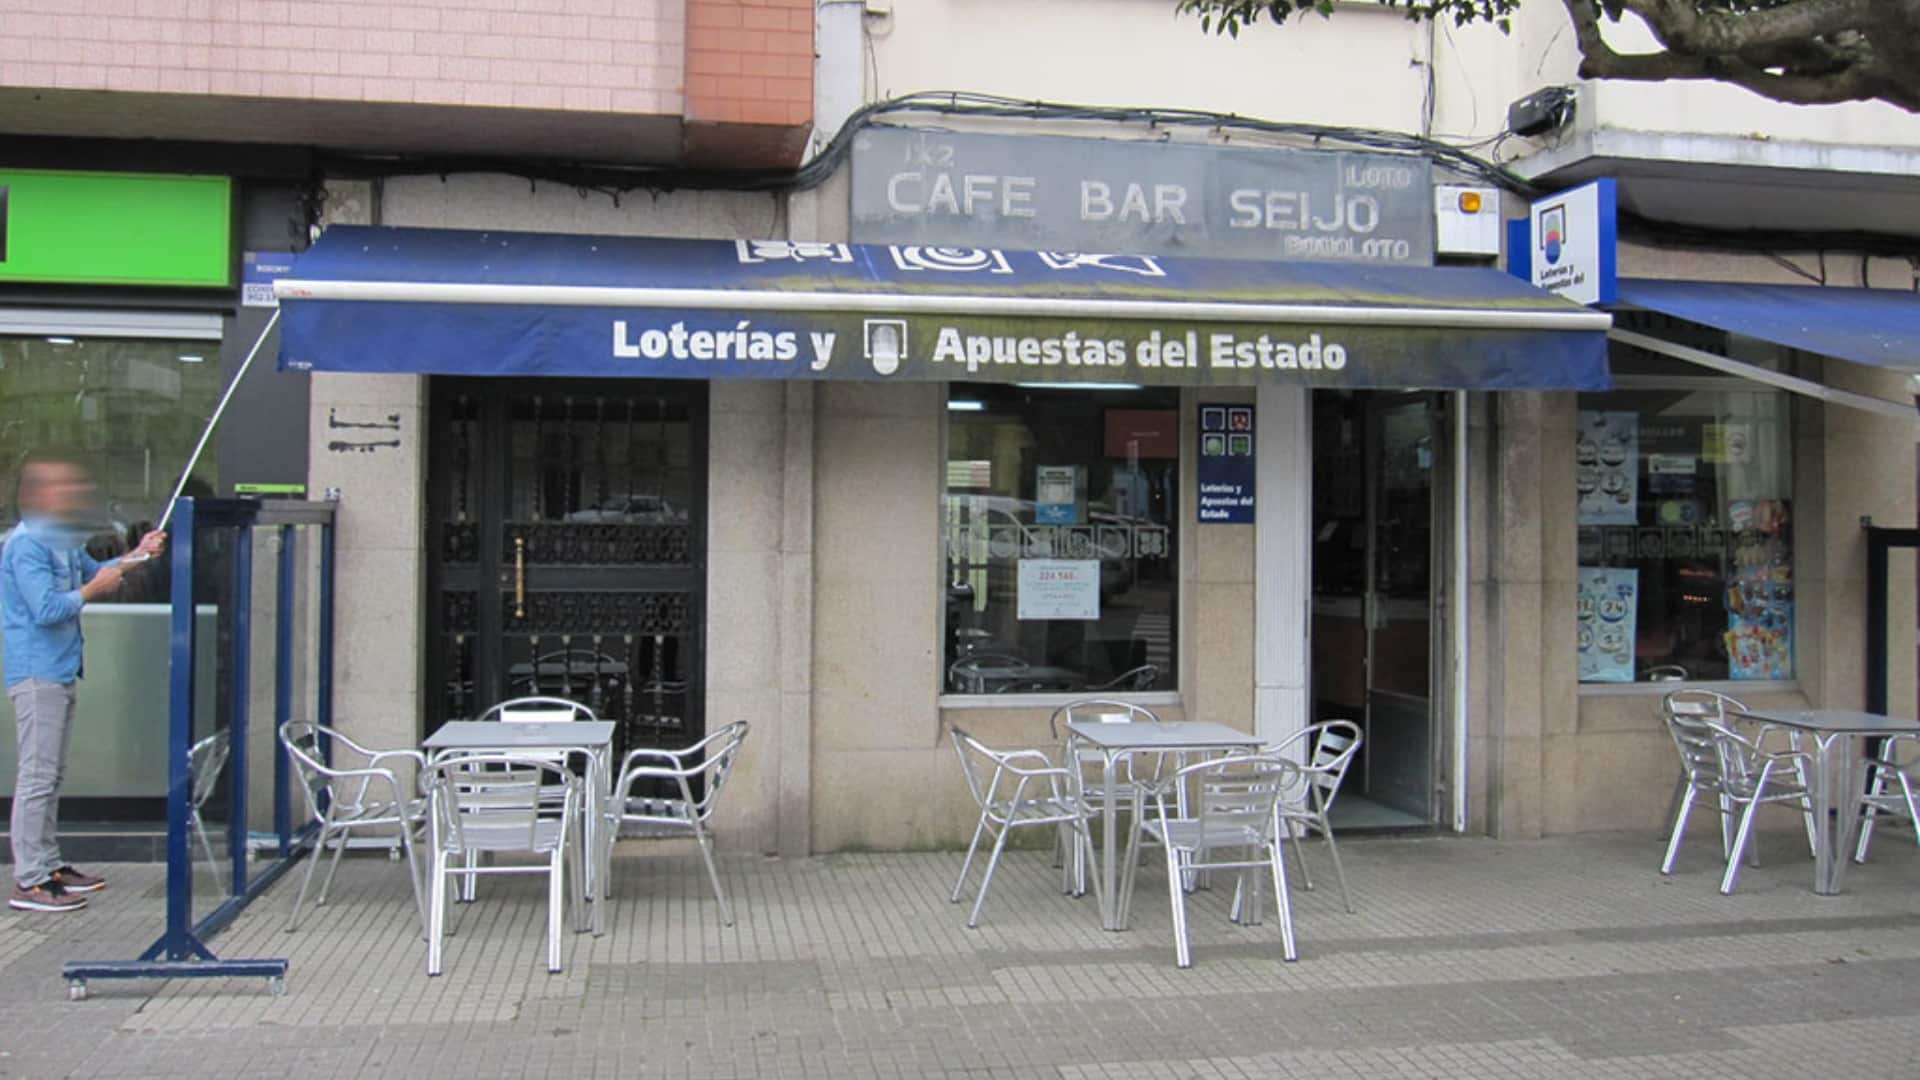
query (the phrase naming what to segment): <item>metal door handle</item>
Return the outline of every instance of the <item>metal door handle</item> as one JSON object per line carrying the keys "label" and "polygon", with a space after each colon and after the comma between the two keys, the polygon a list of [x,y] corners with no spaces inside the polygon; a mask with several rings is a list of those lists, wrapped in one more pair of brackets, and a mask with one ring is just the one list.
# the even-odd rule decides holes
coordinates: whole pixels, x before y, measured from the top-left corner
{"label": "metal door handle", "polygon": [[515,551],[515,618],[525,618],[525,542],[523,537],[516,537],[514,541]]}

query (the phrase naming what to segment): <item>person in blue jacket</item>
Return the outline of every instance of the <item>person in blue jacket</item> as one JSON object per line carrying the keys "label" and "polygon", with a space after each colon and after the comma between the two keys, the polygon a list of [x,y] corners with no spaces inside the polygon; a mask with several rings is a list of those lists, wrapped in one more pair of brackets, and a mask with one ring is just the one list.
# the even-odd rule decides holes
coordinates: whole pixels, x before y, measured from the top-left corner
{"label": "person in blue jacket", "polygon": [[65,912],[86,906],[85,894],[105,888],[105,879],[77,870],[61,856],[57,835],[59,788],[64,777],[72,735],[76,685],[84,673],[81,609],[118,590],[128,563],[156,556],[165,542],[162,532],[149,532],[130,555],[102,564],[84,549],[90,531],[85,523],[93,489],[84,469],[68,460],[40,459],[22,466],[19,479],[20,523],[0,549],[0,651],[4,657],[4,681],[17,721],[18,764],[10,827],[15,885],[8,906],[25,911]]}

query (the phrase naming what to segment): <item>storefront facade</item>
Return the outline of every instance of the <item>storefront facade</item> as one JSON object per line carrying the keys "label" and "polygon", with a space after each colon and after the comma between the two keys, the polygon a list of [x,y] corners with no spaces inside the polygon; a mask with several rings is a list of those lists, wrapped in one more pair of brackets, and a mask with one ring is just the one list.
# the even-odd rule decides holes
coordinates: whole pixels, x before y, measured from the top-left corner
{"label": "storefront facade", "polygon": [[[548,375],[511,374],[505,345],[452,375],[314,373],[313,432],[342,445],[314,455],[313,488],[342,493],[341,723],[383,742],[402,742],[492,696],[535,689],[575,693],[674,741],[739,718],[756,726],[727,814],[740,846],[786,852],[938,846],[959,841],[968,801],[945,736],[956,725],[998,744],[1049,745],[1048,715],[1060,701],[1096,693],[1277,735],[1316,718],[1363,719],[1374,749],[1356,794],[1379,811],[1371,823],[1510,835],[1658,826],[1672,777],[1654,709],[1675,664],[1689,684],[1721,685],[1757,705],[1849,704],[1860,697],[1860,516],[1895,522],[1912,513],[1911,434],[1901,422],[1614,344],[1611,390],[1437,389],[1408,374],[1375,386],[1163,385],[1094,375],[1063,391],[1038,380],[590,379],[557,349]],[[553,229],[554,202],[486,181],[391,181],[380,199],[385,225],[683,236],[735,241],[765,215],[763,196],[671,195],[652,213],[579,213]],[[1643,311],[1621,309],[1617,322],[1891,401],[1905,393],[1904,373],[1744,340]],[[1633,649],[1605,669],[1581,631],[1591,592],[1632,570]],[[1604,425],[1632,412],[1632,519],[1594,510],[1587,472],[1617,463]],[[1242,423],[1252,451],[1252,522],[1230,522],[1239,477],[1206,460],[1209,434],[1231,451]],[[641,363],[679,347],[637,320],[591,358]],[[830,203],[793,198],[794,235],[860,236]],[[941,343],[858,326],[860,363],[899,348],[910,363]],[[1671,255],[1624,245],[1623,276],[1670,274]],[[1695,587],[1715,527],[1726,571]],[[1752,276],[1761,259],[1713,262],[1722,280]],[[348,184],[330,204],[346,213],[369,204]],[[582,604],[577,593],[649,598]]]}
{"label": "storefront facade", "polygon": [[[389,743],[504,692],[572,691],[615,711],[673,719],[683,740],[705,725],[751,719],[758,735],[731,811],[759,848],[790,851],[948,844],[967,799],[944,735],[955,724],[995,741],[1044,744],[1053,707],[1086,694],[1127,697],[1171,716],[1202,716],[1280,736],[1315,718],[1377,716],[1384,750],[1370,761],[1394,824],[1464,826],[1459,716],[1465,580],[1459,558],[1466,394],[1411,386],[1599,385],[1594,369],[1571,383],[1551,352],[1475,349],[1472,327],[1408,327],[1405,295],[1375,304],[1381,326],[1320,333],[1300,319],[1220,345],[1212,334],[1142,323],[1055,325],[1042,335],[888,336],[871,317],[852,324],[858,364],[899,345],[908,364],[963,363],[977,344],[976,369],[930,380],[713,379],[696,387],[631,379],[570,383],[524,375],[523,361],[560,377],[638,367],[673,346],[636,317],[617,340],[539,350],[504,343],[459,370],[515,373],[488,380],[315,371],[314,425],[396,424],[357,446],[315,456],[314,489],[342,492],[342,598],[368,597],[342,606],[342,719],[381,712],[369,736]],[[672,627],[605,621],[517,595],[523,572],[527,592],[658,591],[679,572]],[[551,565],[572,557],[518,526],[537,520],[541,531],[621,533],[634,543],[630,583]],[[412,189],[390,183],[380,200],[387,224],[466,225],[423,180],[417,217]],[[1291,299],[1389,288],[1396,272],[1347,269],[1284,290]],[[1073,266],[1057,251],[1058,273],[1152,282],[1155,256]],[[687,410],[673,450],[658,442],[661,396],[705,400],[704,419]],[[1197,294],[1227,296],[1290,264],[1247,263]],[[827,245],[748,244],[753,261],[840,257]],[[685,213],[650,223],[608,213],[608,231],[699,233]],[[1015,369],[1028,345],[1036,365],[1026,377],[994,373],[996,346]],[[1605,322],[1561,304],[1556,314],[1596,331]],[[969,282],[970,295],[1017,298],[1019,290]],[[704,196],[677,209],[724,208],[740,197]],[[379,522],[354,513],[379,491]],[[400,606],[415,589],[426,599],[413,619]],[[364,353],[368,371],[391,370],[391,358]],[[576,538],[580,559],[613,558]],[[1031,252],[966,256],[1033,262]],[[1194,350],[1204,358],[1196,375],[1180,373]],[[491,204],[487,225],[514,225]]]}

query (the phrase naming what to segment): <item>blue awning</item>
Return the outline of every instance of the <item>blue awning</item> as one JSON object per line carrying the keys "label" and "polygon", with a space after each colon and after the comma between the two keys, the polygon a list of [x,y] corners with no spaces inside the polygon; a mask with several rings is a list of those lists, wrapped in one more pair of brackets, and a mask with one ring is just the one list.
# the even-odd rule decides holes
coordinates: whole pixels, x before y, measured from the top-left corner
{"label": "blue awning", "polygon": [[1618,304],[1656,311],[1696,323],[1809,352],[1865,364],[1905,370],[1920,370],[1920,297],[1909,291],[1877,289],[1633,279],[1619,281]]}
{"label": "blue awning", "polygon": [[1201,260],[1151,256],[766,241],[714,241],[334,226],[274,286],[283,304],[281,366],[297,370],[527,376],[1104,382],[1168,385],[1248,385],[1277,382],[1324,386],[1460,389],[1606,389],[1606,332],[1610,316],[1578,307],[1492,269]]}

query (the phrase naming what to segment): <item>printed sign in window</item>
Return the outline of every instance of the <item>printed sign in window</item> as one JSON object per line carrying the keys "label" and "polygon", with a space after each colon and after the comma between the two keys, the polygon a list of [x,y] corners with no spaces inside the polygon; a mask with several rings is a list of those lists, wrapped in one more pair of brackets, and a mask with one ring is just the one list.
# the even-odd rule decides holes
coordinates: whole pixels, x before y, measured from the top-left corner
{"label": "printed sign in window", "polygon": [[1023,621],[1074,620],[1098,620],[1100,616],[1100,560],[1021,559],[1018,565],[1017,619]]}
{"label": "printed sign in window", "polygon": [[1059,466],[1041,465],[1036,470],[1035,522],[1044,525],[1072,525],[1082,523],[1079,507],[1080,469],[1074,466]]}

